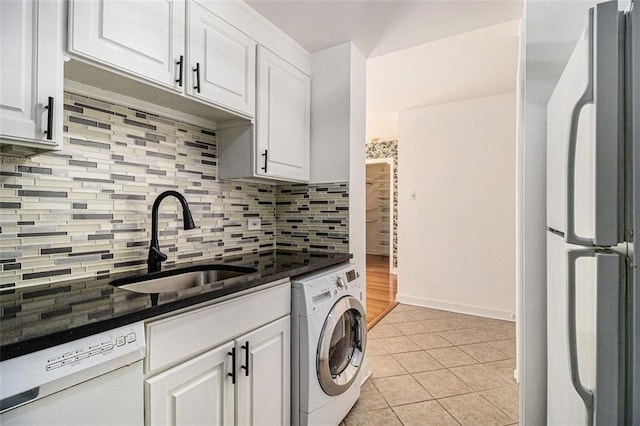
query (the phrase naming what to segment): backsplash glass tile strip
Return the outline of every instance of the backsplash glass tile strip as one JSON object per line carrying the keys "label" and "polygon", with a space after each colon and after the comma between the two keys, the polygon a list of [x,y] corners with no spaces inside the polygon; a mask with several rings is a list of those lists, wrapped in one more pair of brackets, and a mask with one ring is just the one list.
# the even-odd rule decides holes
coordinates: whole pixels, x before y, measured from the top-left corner
{"label": "backsplash glass tile strip", "polygon": [[349,252],[348,203],[348,183],[324,183],[320,184],[290,184],[277,186],[276,203],[276,244],[278,248],[317,251]]}
{"label": "backsplash glass tile strip", "polygon": [[[167,265],[275,248],[277,238],[279,247],[315,251],[348,252],[348,187],[346,183],[280,185],[217,181],[217,156],[215,132],[136,110],[65,92],[65,141],[64,150],[24,159],[3,158],[0,167],[0,215],[0,287],[33,285],[145,268],[149,237],[151,205],[158,194],[165,190],[177,190],[187,197],[198,229],[182,231],[180,207],[174,199],[164,201],[159,211],[160,248],[170,256]],[[247,218],[261,217],[261,231],[246,231]],[[276,203],[281,202],[276,219]]]}
{"label": "backsplash glass tile strip", "polygon": [[[0,170],[1,195],[0,226],[2,245],[0,252],[0,285],[28,285],[145,268],[148,248],[151,206],[157,194],[170,189],[183,193],[189,202],[197,229],[183,231],[180,206],[172,197],[162,202],[159,215],[160,247],[169,257],[167,264],[186,262],[204,258],[218,258],[229,252],[248,253],[275,247],[276,186],[269,184],[218,181],[215,132],[144,112],[65,92],[65,133],[64,150],[23,159],[3,158]],[[262,230],[246,231],[246,221],[250,215],[259,215],[262,220]]]}
{"label": "backsplash glass tile strip", "polygon": [[383,141],[371,142],[366,144],[366,159],[374,159],[393,158],[393,226],[393,267],[397,269],[397,255],[398,251],[397,244],[398,215],[397,211],[398,205],[398,153],[397,140],[393,140],[389,141]]}

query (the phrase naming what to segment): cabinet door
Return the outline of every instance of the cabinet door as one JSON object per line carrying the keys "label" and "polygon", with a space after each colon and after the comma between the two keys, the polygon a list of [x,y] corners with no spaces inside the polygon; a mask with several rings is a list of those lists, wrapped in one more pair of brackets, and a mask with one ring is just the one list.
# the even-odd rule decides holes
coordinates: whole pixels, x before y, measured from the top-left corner
{"label": "cabinet door", "polygon": [[145,380],[145,424],[150,425],[228,425],[234,424],[234,406],[235,400],[233,379],[227,374],[233,370],[232,359],[230,354],[234,348],[234,343],[230,342],[153,377]]}
{"label": "cabinet door", "polygon": [[195,2],[189,2],[189,65],[190,63],[188,93],[199,98],[242,113],[251,117],[255,116],[255,68],[256,42],[203,7]]}
{"label": "cabinet door", "polygon": [[302,181],[309,181],[310,116],[310,77],[265,48],[259,47],[258,59],[257,140],[255,158],[257,175]]}
{"label": "cabinet door", "polygon": [[[34,141],[46,148],[52,149],[58,147],[62,141],[63,77],[62,46],[62,3],[44,0],[1,0],[0,8],[0,138],[26,142]],[[53,98],[51,114],[48,114],[49,97]],[[47,129],[51,129],[51,134],[46,133]]]}
{"label": "cabinet door", "polygon": [[179,80],[180,72],[180,57],[184,57],[185,35],[185,0],[101,0],[89,1],[75,0],[70,2],[69,32],[69,51],[171,88],[182,91]]}
{"label": "cabinet door", "polygon": [[238,366],[237,405],[237,424],[242,425],[290,425],[290,316],[286,316],[237,339]]}

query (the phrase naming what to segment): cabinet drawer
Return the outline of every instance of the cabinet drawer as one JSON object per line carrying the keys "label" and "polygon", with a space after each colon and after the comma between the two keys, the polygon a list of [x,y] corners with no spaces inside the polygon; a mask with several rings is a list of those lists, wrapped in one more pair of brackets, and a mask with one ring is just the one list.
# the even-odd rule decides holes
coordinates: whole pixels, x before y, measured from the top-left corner
{"label": "cabinet drawer", "polygon": [[148,339],[145,373],[153,373],[194,355],[232,339],[257,327],[282,317],[290,313],[290,283],[288,282],[270,288],[164,319],[151,322],[146,325],[146,335]]}

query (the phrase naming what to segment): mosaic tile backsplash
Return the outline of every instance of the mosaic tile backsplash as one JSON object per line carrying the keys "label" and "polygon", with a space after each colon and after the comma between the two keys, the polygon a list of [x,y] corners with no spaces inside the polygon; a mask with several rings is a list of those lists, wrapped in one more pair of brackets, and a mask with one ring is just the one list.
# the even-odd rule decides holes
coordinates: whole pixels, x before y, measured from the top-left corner
{"label": "mosaic tile backsplash", "polygon": [[[348,240],[336,234],[348,235],[348,189],[346,184],[298,185],[307,194],[306,203],[334,207],[322,209],[310,208],[301,222],[288,222],[300,219],[299,211],[280,210],[276,221],[278,195],[288,198],[287,187],[268,184],[217,180],[217,156],[215,132],[148,113],[65,92],[64,150],[23,159],[3,158],[0,170],[1,195],[0,206],[0,286],[29,285],[145,268],[151,225],[151,207],[157,195],[166,190],[176,190],[186,195],[197,229],[183,231],[181,207],[173,197],[167,198],[161,204],[159,218],[160,249],[169,256],[166,265],[207,258],[218,258],[230,253],[250,253],[275,247],[279,234],[285,247],[289,241],[287,232],[292,229],[306,234],[304,244],[287,247],[321,251],[326,250],[348,251]],[[260,216],[262,230],[247,231],[247,218]],[[277,229],[277,223],[287,226],[280,233]]]}
{"label": "mosaic tile backsplash", "polygon": [[276,197],[276,242],[277,248],[299,250],[348,252],[348,183],[343,183],[311,185],[295,184],[278,186]]}
{"label": "mosaic tile backsplash", "polygon": [[366,145],[366,159],[374,159],[393,158],[393,213],[393,267],[397,269],[398,257],[397,237],[398,223],[398,140],[393,140],[389,141],[380,141],[368,143]]}

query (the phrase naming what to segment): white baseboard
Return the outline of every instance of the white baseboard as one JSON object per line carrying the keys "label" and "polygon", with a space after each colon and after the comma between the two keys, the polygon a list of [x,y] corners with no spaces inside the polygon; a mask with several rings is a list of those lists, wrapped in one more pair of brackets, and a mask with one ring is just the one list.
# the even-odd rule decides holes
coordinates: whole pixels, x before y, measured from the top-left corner
{"label": "white baseboard", "polygon": [[463,304],[406,295],[398,293],[397,296],[397,301],[400,303],[423,307],[450,311],[465,314],[510,321],[515,321],[515,313],[513,312],[499,310],[495,309]]}

